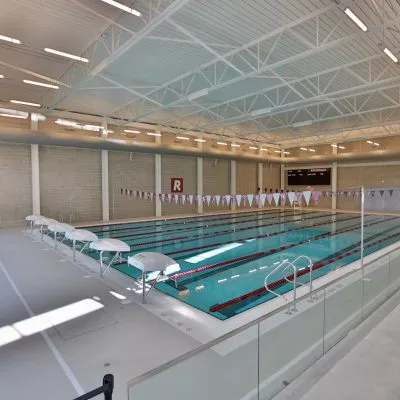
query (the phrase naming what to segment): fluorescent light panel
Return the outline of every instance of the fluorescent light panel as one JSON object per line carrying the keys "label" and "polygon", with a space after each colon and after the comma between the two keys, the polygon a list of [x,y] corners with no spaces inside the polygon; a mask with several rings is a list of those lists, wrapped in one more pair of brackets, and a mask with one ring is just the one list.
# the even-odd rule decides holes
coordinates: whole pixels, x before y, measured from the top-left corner
{"label": "fluorescent light panel", "polygon": [[240,144],[231,143],[231,147],[240,147]]}
{"label": "fluorescent light panel", "polygon": [[198,138],[194,139],[194,141],[198,142],[202,142],[203,143],[207,141],[203,139],[196,139]]}
{"label": "fluorescent light panel", "polygon": [[155,136],[159,137],[162,135],[159,133],[147,132],[146,134],[150,136]]}
{"label": "fluorescent light panel", "polygon": [[380,146],[380,144],[375,142],[372,144],[375,146]]}
{"label": "fluorescent light panel", "polygon": [[189,137],[177,136],[176,139],[183,140],[190,140],[190,138]]}
{"label": "fluorescent light panel", "polygon": [[314,149],[307,149],[311,152],[316,152],[316,150]]}
{"label": "fluorescent light panel", "polygon": [[6,41],[12,43],[17,44],[21,44],[21,41],[17,39],[2,35],[0,35],[0,40]]}
{"label": "fluorescent light panel", "polygon": [[284,151],[283,154],[290,154],[290,152],[286,151]]}
{"label": "fluorescent light panel", "polygon": [[218,145],[227,146],[227,143],[223,142],[217,142]]}
{"label": "fluorescent light panel", "polygon": [[343,146],[338,146],[340,150],[341,149],[345,149],[345,147]]}
{"label": "fluorescent light panel", "polygon": [[385,53],[393,62],[398,63],[399,60],[398,59],[388,48],[385,48],[384,51]]}
{"label": "fluorescent light panel", "polygon": [[135,130],[131,130],[127,129],[125,130],[124,131],[124,132],[129,133],[141,134],[140,133],[140,131]]}
{"label": "fluorescent light panel", "polygon": [[346,8],[345,10],[345,14],[361,29],[365,32],[368,28],[349,8]]}
{"label": "fluorescent light panel", "polygon": [[369,144],[373,144],[373,142],[368,140],[367,143]]}
{"label": "fluorescent light panel", "polygon": [[273,151],[276,153],[282,153],[280,152],[282,151],[278,150]]}
{"label": "fluorescent light panel", "polygon": [[[259,149],[258,148],[254,146],[250,146],[249,149],[255,150]],[[265,149],[260,149],[263,150]]]}
{"label": "fluorescent light panel", "polygon": [[41,107],[41,105],[37,103],[26,102],[24,101],[14,100],[10,100],[11,103],[17,104],[30,106],[35,107]]}
{"label": "fluorescent light panel", "polygon": [[143,15],[138,11],[132,8],[119,3],[113,0],[101,0],[104,2],[110,5],[120,9],[133,15],[141,17],[139,16]]}
{"label": "fluorescent light panel", "polygon": [[23,80],[24,83],[38,86],[47,87],[45,88],[59,89],[59,86],[45,83],[35,81],[27,80]]}
{"label": "fluorescent light panel", "polygon": [[27,119],[28,117],[28,115],[24,116],[20,115],[10,114],[4,113],[0,113],[1,118],[2,117],[6,117],[20,119]]}
{"label": "fluorescent light panel", "polygon": [[300,150],[307,151],[309,150],[306,148],[302,148],[304,147],[300,148]]}
{"label": "fluorescent light panel", "polygon": [[88,59],[71,54],[49,48],[45,48],[44,50],[49,53],[72,59],[75,60],[87,63],[90,61]]}

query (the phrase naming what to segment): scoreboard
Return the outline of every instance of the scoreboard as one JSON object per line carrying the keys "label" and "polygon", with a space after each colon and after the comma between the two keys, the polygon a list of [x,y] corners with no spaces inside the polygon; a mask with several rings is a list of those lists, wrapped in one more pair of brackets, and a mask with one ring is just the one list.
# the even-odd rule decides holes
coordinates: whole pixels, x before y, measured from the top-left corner
{"label": "scoreboard", "polygon": [[313,168],[311,169],[299,169],[287,170],[287,179],[288,185],[310,186],[315,185],[331,185],[331,168]]}

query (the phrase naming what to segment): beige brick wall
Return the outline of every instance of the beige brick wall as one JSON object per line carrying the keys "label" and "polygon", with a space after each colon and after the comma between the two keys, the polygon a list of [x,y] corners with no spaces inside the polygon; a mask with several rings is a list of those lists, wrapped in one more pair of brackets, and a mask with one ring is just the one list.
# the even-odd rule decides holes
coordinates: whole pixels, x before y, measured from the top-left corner
{"label": "beige brick wall", "polygon": [[[230,160],[225,160],[203,159],[203,188],[204,194],[230,194]],[[229,208],[225,206],[224,207],[210,206],[204,205],[204,211],[217,210],[226,210]]]}
{"label": "beige brick wall", "polygon": [[[162,179],[161,181],[163,193],[171,193],[171,178],[183,178],[184,181],[183,194],[196,194],[197,186],[197,161],[195,157],[179,157],[177,156],[161,155]],[[191,205],[189,204],[181,205],[173,203],[162,203],[162,214],[165,215],[195,213],[197,209],[195,204]]]}
{"label": "beige brick wall", "polygon": [[110,199],[110,219],[116,219],[131,218],[145,216],[153,216],[155,212],[155,208],[154,201],[137,199],[121,193],[121,188],[126,188],[134,190],[141,190],[151,192],[155,192],[155,156],[151,154],[145,154],[121,152],[109,152],[109,177]]}
{"label": "beige brick wall", "polygon": [[101,152],[97,150],[44,146],[40,146],[39,151],[41,195],[41,214],[56,219],[61,219],[67,222],[95,221],[102,218],[101,197]]}
{"label": "beige brick wall", "polygon": [[261,187],[263,194],[266,188],[268,191],[271,189],[280,189],[280,165],[274,164],[264,164],[263,167],[263,187],[262,189]]}
{"label": "beige brick wall", "polygon": [[1,189],[0,194],[0,226],[4,227],[24,224],[25,217],[32,213],[32,197],[31,174],[31,166],[30,145],[25,145],[4,143],[0,142],[0,185]]}

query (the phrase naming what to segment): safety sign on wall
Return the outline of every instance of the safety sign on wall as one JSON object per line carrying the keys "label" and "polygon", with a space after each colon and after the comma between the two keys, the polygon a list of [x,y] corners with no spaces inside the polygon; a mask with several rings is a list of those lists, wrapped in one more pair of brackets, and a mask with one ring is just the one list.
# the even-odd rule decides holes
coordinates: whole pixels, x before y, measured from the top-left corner
{"label": "safety sign on wall", "polygon": [[171,178],[171,193],[183,193],[183,178]]}

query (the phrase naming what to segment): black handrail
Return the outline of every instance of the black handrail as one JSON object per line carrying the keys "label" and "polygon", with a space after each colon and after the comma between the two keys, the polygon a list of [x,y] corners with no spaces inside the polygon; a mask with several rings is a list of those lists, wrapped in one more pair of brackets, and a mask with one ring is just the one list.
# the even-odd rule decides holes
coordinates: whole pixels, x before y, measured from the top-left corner
{"label": "black handrail", "polygon": [[112,374],[108,374],[103,377],[103,385],[87,393],[80,396],[73,400],[88,400],[101,394],[104,393],[104,400],[112,400],[112,396],[114,387],[114,377]]}

